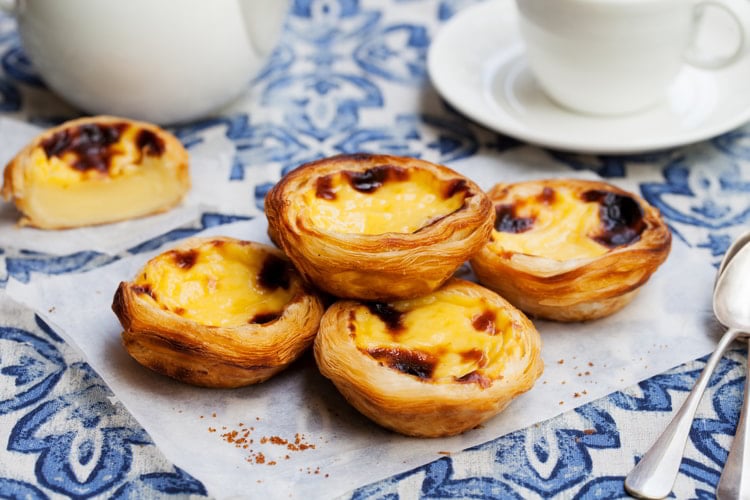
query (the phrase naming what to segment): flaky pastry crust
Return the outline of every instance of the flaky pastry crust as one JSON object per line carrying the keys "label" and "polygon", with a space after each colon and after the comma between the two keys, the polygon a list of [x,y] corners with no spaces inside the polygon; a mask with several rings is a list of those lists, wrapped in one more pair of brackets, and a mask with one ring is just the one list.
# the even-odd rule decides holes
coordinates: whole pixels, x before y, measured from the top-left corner
{"label": "flaky pastry crust", "polygon": [[289,291],[290,299],[281,310],[269,317],[228,326],[213,325],[189,318],[185,311],[169,309],[161,300],[142,271],[137,281],[121,282],[114,296],[112,308],[123,328],[122,341],[125,348],[137,362],[157,372],[189,384],[217,388],[232,388],[262,382],[285,368],[312,344],[324,307],[319,297],[309,290],[301,278],[281,252],[271,246],[223,237],[189,238],[154,259],[176,256],[178,265],[183,268],[192,262],[189,252],[212,245],[235,244],[249,247],[252,254],[268,260],[266,274],[279,276],[275,285]]}
{"label": "flaky pastry crust", "polygon": [[[521,312],[497,294],[475,283],[453,278],[435,292],[419,299],[376,304],[345,300],[334,303],[324,314],[314,345],[315,358],[321,373],[332,381],[348,402],[363,414],[380,425],[406,435],[422,437],[450,436],[466,431],[497,415],[516,397],[530,389],[543,370],[543,362],[540,356],[541,340],[531,321]],[[368,326],[372,316],[379,316],[392,335],[386,343],[382,338],[368,341]],[[420,311],[430,308],[439,311],[441,301],[451,304],[428,325],[420,321]],[[470,332],[476,337],[462,345],[460,338]],[[426,327],[416,342],[409,344],[406,338],[420,335],[419,330]],[[446,323],[457,323],[453,332]],[[414,320],[407,319],[409,314],[416,315]]]}
{"label": "flaky pastry crust", "polygon": [[174,135],[153,124],[110,116],[92,116],[69,121],[41,133],[19,152],[5,167],[1,194],[6,201],[12,201],[21,213],[19,224],[45,229],[59,229],[109,223],[166,211],[180,203],[190,187],[187,151]]}
{"label": "flaky pastry crust", "polygon": [[[667,258],[671,247],[671,232],[656,209],[640,197],[605,182],[569,179],[549,179],[510,184],[498,183],[488,193],[494,204],[497,216],[491,241],[469,261],[480,282],[499,293],[528,314],[536,317],[565,322],[591,320],[612,314],[631,302],[640,288]],[[550,216],[556,218],[555,225],[560,227],[565,214],[553,212],[559,207],[570,208],[554,201],[561,192],[567,192],[576,204],[593,203],[598,206],[582,218],[597,218],[589,227],[590,234],[556,235],[557,240],[545,242],[543,237],[534,236],[538,248],[519,251],[510,249],[510,238],[518,238],[517,242],[532,238],[535,215],[541,211],[552,210]],[[567,255],[564,259],[553,258],[555,253],[566,254],[571,240],[602,248],[600,254]],[[572,223],[578,232],[586,220]],[[517,215],[516,210],[525,212],[524,216]]]}
{"label": "flaky pastry crust", "polygon": [[[354,154],[336,156],[305,164],[283,177],[266,195],[265,206],[271,239],[281,247],[306,279],[324,291],[339,297],[369,300],[389,300],[423,295],[437,288],[448,279],[461,264],[482,247],[489,237],[493,216],[490,202],[485,193],[471,180],[444,166],[413,158],[382,155]],[[415,227],[405,230],[389,230],[367,234],[355,231],[344,232],[336,228],[323,227],[314,221],[310,198],[315,202],[335,199],[338,195],[328,184],[338,182],[351,184],[345,188],[362,193],[376,204],[383,196],[384,186],[404,185],[410,182],[434,185],[434,203],[449,201],[457,203],[456,207],[426,218]],[[395,221],[405,217],[411,205],[405,203],[382,210]]]}

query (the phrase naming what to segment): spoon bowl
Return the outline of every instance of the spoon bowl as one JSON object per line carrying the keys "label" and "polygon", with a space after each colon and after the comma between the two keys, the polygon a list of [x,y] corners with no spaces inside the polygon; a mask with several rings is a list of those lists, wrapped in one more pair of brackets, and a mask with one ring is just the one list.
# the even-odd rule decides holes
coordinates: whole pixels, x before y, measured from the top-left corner
{"label": "spoon bowl", "polygon": [[727,265],[742,248],[748,243],[750,243],[750,230],[740,236],[734,240],[730,246],[726,251],[723,257],[718,270],[716,279],[717,283],[719,278],[722,274]]}
{"label": "spoon bowl", "polygon": [[727,262],[723,271],[719,275],[715,286],[713,298],[713,307],[715,316],[724,326],[745,331],[750,331],[750,245],[746,245],[736,251],[734,256]]}

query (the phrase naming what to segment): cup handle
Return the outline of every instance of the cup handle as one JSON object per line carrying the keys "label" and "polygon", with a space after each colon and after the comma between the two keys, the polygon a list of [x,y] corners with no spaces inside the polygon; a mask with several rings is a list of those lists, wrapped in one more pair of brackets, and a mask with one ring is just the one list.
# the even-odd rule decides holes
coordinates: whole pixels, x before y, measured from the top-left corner
{"label": "cup handle", "polygon": [[745,53],[750,36],[750,27],[748,23],[750,19],[750,2],[746,0],[704,0],[696,3],[695,7],[696,29],[703,15],[703,10],[707,7],[716,7],[724,11],[734,22],[738,29],[738,39],[736,45],[731,53],[724,55],[707,54],[705,50],[700,52],[694,44],[689,47],[684,56],[688,63],[701,69],[718,69],[728,66],[738,60]]}
{"label": "cup handle", "polygon": [[0,0],[0,11],[13,15],[15,13],[17,6],[16,0]]}

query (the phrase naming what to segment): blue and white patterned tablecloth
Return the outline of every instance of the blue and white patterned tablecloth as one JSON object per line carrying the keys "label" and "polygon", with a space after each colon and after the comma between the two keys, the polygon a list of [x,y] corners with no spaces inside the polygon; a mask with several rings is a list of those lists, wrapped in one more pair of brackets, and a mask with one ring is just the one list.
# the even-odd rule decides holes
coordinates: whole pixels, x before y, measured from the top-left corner
{"label": "blue and white patterned tablecloth", "polygon": [[[474,156],[492,157],[524,148],[557,163],[563,171],[588,170],[614,182],[625,179],[640,186],[641,194],[661,210],[675,235],[706,261],[716,264],[732,239],[746,228],[750,215],[750,125],[699,144],[652,154],[622,157],[586,156],[539,150],[476,125],[447,106],[433,90],[426,75],[425,58],[430,42],[441,25],[459,10],[477,2],[470,0],[295,0],[279,47],[262,75],[252,83],[245,97],[214,118],[172,129],[190,149],[209,136],[223,136],[235,149],[228,180],[255,198],[249,209],[204,212],[199,224],[181,228],[114,256],[89,251],[57,256],[9,246],[0,250],[0,288],[11,278],[27,283],[53,275],[88,270],[209,227],[259,215],[263,196],[280,175],[306,161],[341,152],[369,151],[421,157],[446,164]],[[208,496],[205,485],[170,463],[77,352],[28,309],[15,303],[0,293],[0,498],[136,498]],[[623,477],[655,439],[687,395],[706,360],[696,360],[553,419],[356,490],[347,496],[355,498],[624,498]],[[674,492],[676,498],[712,498],[737,423],[745,375],[746,350],[734,350],[724,358],[699,409]],[[0,13],[0,116],[48,126],[77,114],[48,92],[23,53],[13,19]]]}

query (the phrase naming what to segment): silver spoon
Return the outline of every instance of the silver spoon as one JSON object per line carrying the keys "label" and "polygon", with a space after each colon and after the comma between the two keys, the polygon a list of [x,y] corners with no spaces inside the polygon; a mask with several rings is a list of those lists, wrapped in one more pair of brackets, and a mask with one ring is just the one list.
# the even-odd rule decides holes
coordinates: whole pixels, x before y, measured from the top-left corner
{"label": "silver spoon", "polygon": [[720,277],[729,261],[738,253],[740,249],[744,247],[748,243],[750,243],[750,230],[737,238],[732,242],[730,246],[726,251],[721,262],[717,273],[716,282],[718,282],[718,278]]}
{"label": "silver spoon", "polygon": [[[717,319],[731,330],[750,331],[750,246],[746,245],[738,251],[735,257],[727,264],[726,269],[718,279],[714,296],[714,309]],[[746,499],[750,498],[750,421],[747,414],[750,409],[750,356],[748,362],[748,372],[745,383],[743,403],[734,438],[717,487],[717,498],[723,500]]]}
{"label": "silver spoon", "polygon": [[[728,347],[743,333],[731,326],[722,337],[689,395],[673,419],[657,440],[628,475],[625,480],[625,488],[628,493],[636,497],[652,499],[665,498],[671,491],[678,473],[690,429],[698,406],[712,374]],[[716,308],[716,296],[720,295],[723,301],[729,300],[726,285],[719,286],[726,271],[747,273],[750,265],[750,232],[736,240],[730,247],[720,265],[714,290],[714,304]],[[730,297],[735,301],[742,302],[743,296]],[[745,274],[745,280],[750,284],[750,274]]]}

